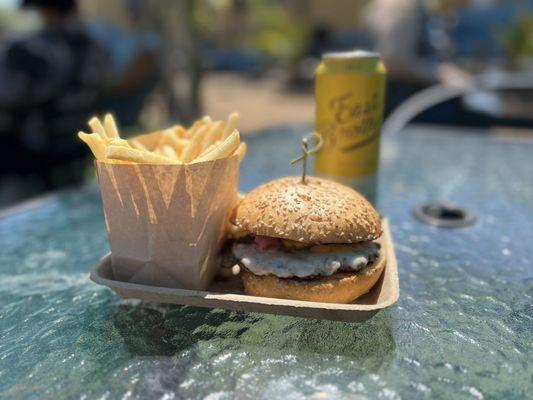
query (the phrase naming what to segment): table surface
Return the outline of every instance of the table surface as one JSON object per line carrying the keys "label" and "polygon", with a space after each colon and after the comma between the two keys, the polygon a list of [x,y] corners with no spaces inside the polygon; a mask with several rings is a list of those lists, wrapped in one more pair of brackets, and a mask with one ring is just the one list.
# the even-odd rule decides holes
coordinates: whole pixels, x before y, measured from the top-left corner
{"label": "table surface", "polygon": [[[127,301],[88,280],[88,271],[108,249],[99,194],[95,185],[59,194],[1,215],[0,222],[0,398],[147,398],[317,398],[506,398],[524,398],[533,392],[533,306],[532,251],[533,225],[533,145],[501,142],[487,135],[436,131],[432,128],[412,129],[383,141],[379,210],[390,219],[398,257],[401,293],[398,303],[362,324],[336,322]],[[301,126],[270,130],[249,139],[249,153],[242,166],[241,189],[248,190],[261,182],[295,172],[287,163],[299,150],[298,137],[305,131]],[[440,229],[420,223],[411,216],[412,206],[434,199],[451,201],[476,213],[480,221],[472,227],[453,230]]]}

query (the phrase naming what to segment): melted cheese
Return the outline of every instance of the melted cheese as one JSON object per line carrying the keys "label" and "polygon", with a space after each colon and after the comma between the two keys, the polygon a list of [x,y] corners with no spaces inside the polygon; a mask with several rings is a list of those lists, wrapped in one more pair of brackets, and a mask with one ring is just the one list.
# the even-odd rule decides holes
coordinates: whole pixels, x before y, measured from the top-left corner
{"label": "melted cheese", "polygon": [[330,252],[302,251],[272,250],[259,250],[253,244],[235,243],[232,248],[233,253],[247,269],[256,275],[263,275],[272,274],[282,278],[289,278],[294,277],[303,278],[313,276],[330,276],[339,270],[348,271],[357,271],[376,259],[379,252],[379,246],[374,242],[354,245],[333,245],[335,250]]}

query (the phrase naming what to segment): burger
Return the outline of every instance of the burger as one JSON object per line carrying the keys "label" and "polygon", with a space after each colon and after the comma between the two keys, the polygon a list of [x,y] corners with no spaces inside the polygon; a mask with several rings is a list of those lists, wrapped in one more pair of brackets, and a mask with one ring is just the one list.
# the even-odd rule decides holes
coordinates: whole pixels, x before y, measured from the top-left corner
{"label": "burger", "polygon": [[238,264],[245,293],[255,296],[333,303],[349,303],[366,293],[376,284],[386,265],[384,253],[376,241],[382,234],[381,221],[377,212],[365,198],[349,187],[324,179],[308,177],[304,181],[299,177],[286,177],[261,185],[245,196],[235,209],[232,217],[233,231],[238,238],[231,241],[227,247],[228,252],[224,258],[227,266]]}

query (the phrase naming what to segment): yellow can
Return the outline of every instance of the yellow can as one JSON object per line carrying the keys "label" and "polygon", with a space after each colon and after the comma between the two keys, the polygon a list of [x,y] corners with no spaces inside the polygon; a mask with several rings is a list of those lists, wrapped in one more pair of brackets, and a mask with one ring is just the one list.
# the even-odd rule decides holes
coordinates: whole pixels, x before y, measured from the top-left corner
{"label": "yellow can", "polygon": [[353,187],[364,195],[369,201],[374,202],[377,183],[377,174],[379,163],[380,131],[382,123],[384,103],[386,70],[378,53],[359,51],[326,53],[316,70],[315,85],[316,113],[315,128],[322,136],[325,142],[315,159],[315,174],[336,180]]}

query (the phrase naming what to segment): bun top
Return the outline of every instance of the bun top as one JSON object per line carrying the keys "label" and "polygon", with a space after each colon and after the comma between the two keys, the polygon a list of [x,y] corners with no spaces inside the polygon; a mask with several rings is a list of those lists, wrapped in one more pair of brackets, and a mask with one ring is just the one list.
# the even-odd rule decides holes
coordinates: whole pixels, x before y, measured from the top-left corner
{"label": "bun top", "polygon": [[286,177],[261,185],[248,193],[235,210],[234,219],[235,225],[255,235],[262,235],[287,239],[308,243],[352,243],[378,239],[382,232],[380,216],[368,201],[353,189],[335,182],[314,177],[307,177],[304,185],[299,177]]}

